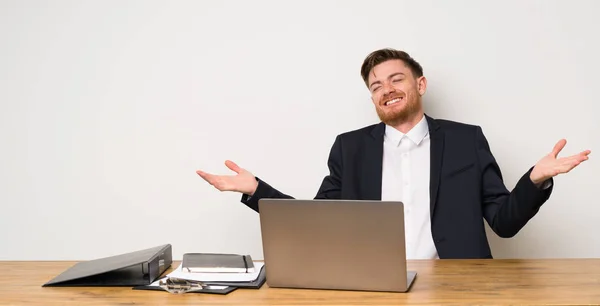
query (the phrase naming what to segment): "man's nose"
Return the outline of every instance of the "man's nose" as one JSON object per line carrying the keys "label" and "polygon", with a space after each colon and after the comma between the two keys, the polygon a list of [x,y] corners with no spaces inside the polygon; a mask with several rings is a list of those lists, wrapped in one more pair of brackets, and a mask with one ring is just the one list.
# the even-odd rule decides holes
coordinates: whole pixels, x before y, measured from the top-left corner
{"label": "man's nose", "polygon": [[388,95],[394,92],[395,92],[395,88],[389,84],[384,84],[383,87],[383,91],[384,95]]}

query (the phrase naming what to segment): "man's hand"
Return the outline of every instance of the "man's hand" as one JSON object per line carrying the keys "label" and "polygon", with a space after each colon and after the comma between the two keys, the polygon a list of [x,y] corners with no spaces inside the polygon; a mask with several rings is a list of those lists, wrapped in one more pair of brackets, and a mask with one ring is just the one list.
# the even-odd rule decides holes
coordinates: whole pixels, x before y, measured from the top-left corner
{"label": "man's hand", "polygon": [[240,167],[232,161],[226,160],[225,164],[228,168],[237,173],[237,175],[217,175],[211,174],[198,170],[196,173],[214,187],[221,191],[234,191],[250,195],[253,195],[256,190],[258,183],[254,175],[248,171]]}
{"label": "man's hand", "polygon": [[531,172],[530,177],[533,183],[539,186],[545,181],[559,174],[566,173],[574,168],[584,161],[588,160],[588,155],[592,152],[589,150],[583,151],[578,154],[567,157],[557,158],[559,152],[563,149],[566,144],[566,139],[560,139],[549,154],[540,159]]}

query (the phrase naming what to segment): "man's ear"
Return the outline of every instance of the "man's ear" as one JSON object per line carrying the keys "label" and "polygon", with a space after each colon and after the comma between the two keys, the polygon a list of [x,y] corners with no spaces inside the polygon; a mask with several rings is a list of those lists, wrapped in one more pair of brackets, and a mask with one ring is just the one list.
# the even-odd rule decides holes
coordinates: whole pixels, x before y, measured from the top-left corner
{"label": "man's ear", "polygon": [[420,95],[424,95],[426,91],[427,83],[427,79],[424,77],[426,76],[422,76],[417,79],[417,87],[420,94]]}

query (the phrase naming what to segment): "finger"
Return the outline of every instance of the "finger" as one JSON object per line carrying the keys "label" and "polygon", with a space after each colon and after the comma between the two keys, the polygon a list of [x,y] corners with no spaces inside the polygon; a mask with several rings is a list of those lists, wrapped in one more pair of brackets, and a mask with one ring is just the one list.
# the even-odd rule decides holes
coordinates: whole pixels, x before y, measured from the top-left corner
{"label": "finger", "polygon": [[555,145],[551,153],[551,155],[555,157],[556,158],[561,150],[565,147],[566,143],[566,139],[560,139]]}
{"label": "finger", "polygon": [[580,161],[576,161],[574,162],[568,163],[558,166],[557,171],[562,174],[570,172],[570,171],[581,163]]}
{"label": "finger", "polygon": [[197,171],[198,174],[206,181],[211,185],[217,189],[221,191],[228,191],[232,190],[233,186],[231,182],[232,177],[230,176],[220,176],[206,173],[201,171]]}
{"label": "finger", "polygon": [[584,157],[577,156],[570,158],[566,159],[559,165],[558,165],[556,169],[561,173],[566,173],[570,171],[574,168],[576,167],[583,162],[587,160],[587,156]]}
{"label": "finger", "polygon": [[239,174],[242,170],[237,164],[232,161],[228,160],[226,160],[225,163],[226,166],[233,171]]}
{"label": "finger", "polygon": [[586,150],[584,151],[583,151],[579,154],[582,155],[583,155],[587,157],[590,153],[591,155],[591,150]]}
{"label": "finger", "polygon": [[567,162],[580,161],[578,162],[584,161],[589,159],[588,154],[585,154],[585,152],[584,152],[564,158],[564,161],[562,162]]}
{"label": "finger", "polygon": [[555,168],[563,170],[562,169],[568,168],[575,164],[580,163],[582,160],[575,156],[572,156],[572,157],[561,159],[561,161],[555,165]]}
{"label": "finger", "polygon": [[204,179],[206,179],[210,174],[207,173],[200,170],[197,170],[196,172],[198,175]]}
{"label": "finger", "polygon": [[580,161],[585,161],[589,159],[589,156],[590,152],[583,152],[577,155],[577,156]]}
{"label": "finger", "polygon": [[568,157],[569,158],[577,158],[582,159],[580,158],[587,159],[588,157],[588,156],[591,152],[590,150],[586,150],[579,153]]}
{"label": "finger", "polygon": [[212,184],[213,181],[215,181],[216,177],[215,175],[204,172],[200,170],[196,171],[196,173],[202,178],[208,182]]}

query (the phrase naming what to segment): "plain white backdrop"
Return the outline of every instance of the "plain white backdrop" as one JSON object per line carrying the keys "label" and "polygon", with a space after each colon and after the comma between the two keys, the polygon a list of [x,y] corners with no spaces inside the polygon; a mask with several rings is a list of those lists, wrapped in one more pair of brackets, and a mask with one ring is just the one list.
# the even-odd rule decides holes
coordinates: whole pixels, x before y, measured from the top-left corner
{"label": "plain white backdrop", "polygon": [[598,86],[600,66],[599,1],[276,1],[45,1],[1,0],[0,5],[0,240],[0,260],[86,260],[171,243],[177,260],[186,252],[225,252],[246,253],[263,258],[258,215],[240,203],[240,194],[218,192],[194,174],[197,169],[218,173],[230,173],[222,162],[230,158],[281,190],[298,198],[313,198],[326,171],[327,156],[336,134],[379,122],[359,73],[363,58],[373,50],[388,47],[406,50],[422,64],[430,85],[424,99],[428,115],[482,126],[502,170],[508,189],[562,138],[569,140],[562,157],[591,148],[590,160],[566,175],[557,177],[553,194],[534,219],[513,239],[501,239],[488,232],[496,258],[599,257],[600,253],[598,185],[600,137]]}

